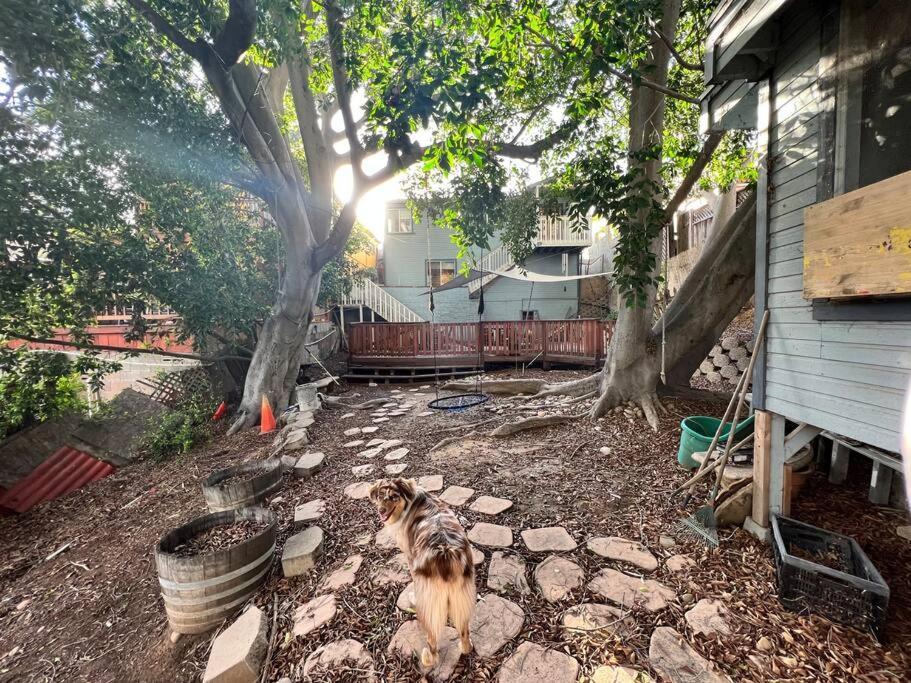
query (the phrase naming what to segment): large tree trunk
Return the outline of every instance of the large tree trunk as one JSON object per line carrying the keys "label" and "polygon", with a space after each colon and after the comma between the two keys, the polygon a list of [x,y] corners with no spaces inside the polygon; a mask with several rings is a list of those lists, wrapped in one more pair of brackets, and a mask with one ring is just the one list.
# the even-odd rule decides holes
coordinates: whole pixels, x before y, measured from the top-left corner
{"label": "large tree trunk", "polygon": [[228,432],[233,434],[243,428],[253,426],[259,421],[262,398],[267,397],[273,411],[277,414],[287,407],[306,351],[304,345],[312,315],[312,308],[318,294],[320,283],[320,272],[311,266],[311,250],[301,247],[295,264],[289,265],[282,282],[282,288],[269,316],[262,327],[245,381],[243,397],[235,421]]}

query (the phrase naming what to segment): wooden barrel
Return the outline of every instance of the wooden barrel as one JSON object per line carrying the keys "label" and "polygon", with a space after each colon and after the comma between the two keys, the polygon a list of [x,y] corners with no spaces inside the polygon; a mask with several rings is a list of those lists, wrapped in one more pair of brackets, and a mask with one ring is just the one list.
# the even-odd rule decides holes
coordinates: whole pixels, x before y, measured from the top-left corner
{"label": "wooden barrel", "polygon": [[[160,585],[170,626],[174,632],[185,634],[203,633],[218,626],[252,596],[265,578],[272,563],[275,550],[277,524],[275,515],[265,508],[248,508],[207,514],[171,531],[160,540],[155,549],[155,558]],[[173,554],[175,548],[201,532],[222,525],[227,525],[245,519],[268,523],[268,527],[254,536],[240,543],[208,554],[184,557]]]}
{"label": "wooden barrel", "polygon": [[[269,496],[278,491],[282,484],[282,476],[281,459],[271,458],[266,460],[251,462],[212,473],[202,484],[202,492],[210,511],[217,512],[243,508],[261,503]],[[232,478],[239,474],[249,476]]]}

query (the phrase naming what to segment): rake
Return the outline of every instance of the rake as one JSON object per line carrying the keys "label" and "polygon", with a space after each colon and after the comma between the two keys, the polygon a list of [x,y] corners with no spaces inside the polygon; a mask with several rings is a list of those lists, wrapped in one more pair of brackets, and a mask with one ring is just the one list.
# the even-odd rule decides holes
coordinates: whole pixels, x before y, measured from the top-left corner
{"label": "rake", "polygon": [[[719,463],[715,468],[715,481],[705,505],[696,510],[696,512],[680,521],[678,528],[680,535],[693,538],[712,548],[718,547],[717,522],[715,517],[714,508],[725,468],[732,450],[734,436],[733,432],[738,422],[748,388],[751,382],[755,361],[761,350],[770,311],[766,310],[761,321],[754,348],[748,367],[737,387],[738,398],[724,452]],[[706,467],[713,450],[706,452],[702,466]],[[724,419],[719,427],[719,433],[724,423]],[[712,445],[717,441],[718,432]]]}

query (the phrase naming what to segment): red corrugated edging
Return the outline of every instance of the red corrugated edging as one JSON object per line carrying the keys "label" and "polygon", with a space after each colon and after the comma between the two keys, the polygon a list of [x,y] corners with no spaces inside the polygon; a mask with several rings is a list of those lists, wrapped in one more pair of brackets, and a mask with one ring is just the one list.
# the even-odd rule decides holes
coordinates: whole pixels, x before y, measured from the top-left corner
{"label": "red corrugated edging", "polygon": [[0,496],[0,506],[21,513],[42,502],[54,499],[79,488],[90,482],[103,478],[114,472],[115,468],[108,463],[97,459],[86,453],[64,445],[27,476],[18,482]]}

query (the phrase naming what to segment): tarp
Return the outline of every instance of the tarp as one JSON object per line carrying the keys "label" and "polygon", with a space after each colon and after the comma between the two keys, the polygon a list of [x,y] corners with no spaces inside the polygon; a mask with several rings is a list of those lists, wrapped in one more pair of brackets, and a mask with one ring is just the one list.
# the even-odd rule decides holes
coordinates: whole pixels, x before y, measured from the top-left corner
{"label": "tarp", "polygon": [[523,271],[517,268],[513,268],[505,271],[488,271],[476,269],[471,269],[467,275],[459,275],[443,285],[429,290],[422,294],[436,293],[464,286],[473,281],[489,275],[504,277],[515,280],[540,283],[552,283],[565,282],[600,277],[609,277],[609,273],[603,273],[569,276],[544,274],[531,271]]}

